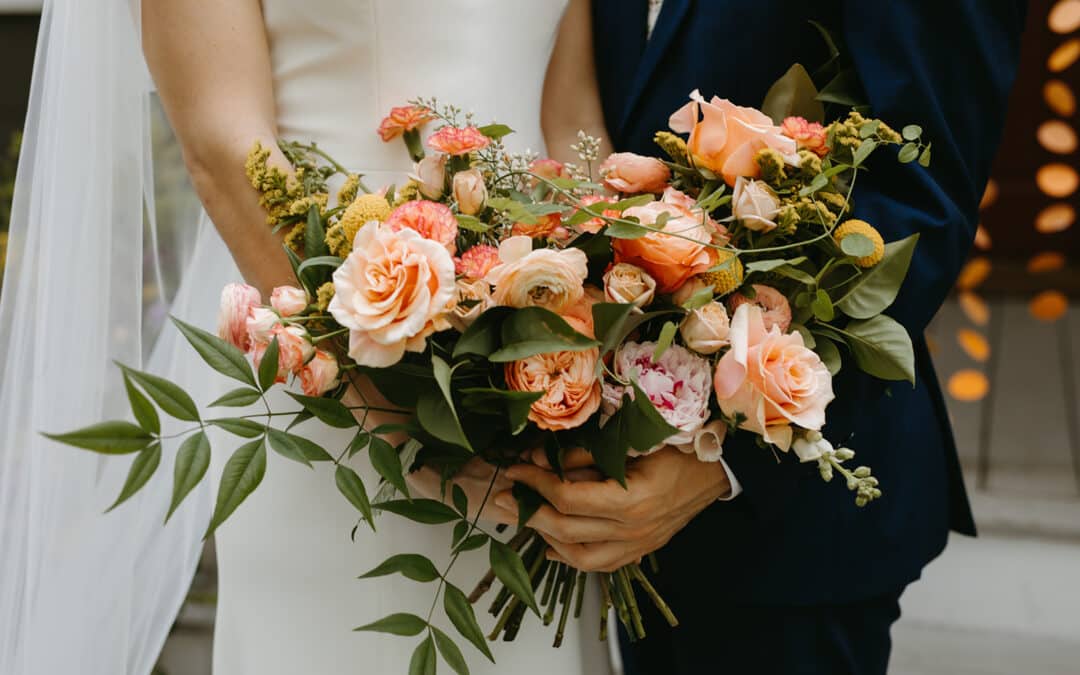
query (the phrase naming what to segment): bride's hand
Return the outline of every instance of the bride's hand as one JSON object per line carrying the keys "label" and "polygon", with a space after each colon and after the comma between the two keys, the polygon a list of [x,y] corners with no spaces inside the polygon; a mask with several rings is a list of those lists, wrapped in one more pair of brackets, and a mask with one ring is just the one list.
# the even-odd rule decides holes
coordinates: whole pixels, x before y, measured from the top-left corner
{"label": "bride's hand", "polygon": [[[516,512],[497,506],[494,502],[495,494],[512,489],[512,483],[500,472],[492,486],[492,477],[495,472],[495,466],[477,457],[469,461],[450,482],[461,487],[468,498],[469,518],[474,519],[480,506],[487,499],[481,518],[486,521],[499,524],[516,524]],[[406,476],[411,492],[415,495],[441,501],[453,506],[449,482],[443,495],[442,478],[438,472],[428,467],[424,467]]]}

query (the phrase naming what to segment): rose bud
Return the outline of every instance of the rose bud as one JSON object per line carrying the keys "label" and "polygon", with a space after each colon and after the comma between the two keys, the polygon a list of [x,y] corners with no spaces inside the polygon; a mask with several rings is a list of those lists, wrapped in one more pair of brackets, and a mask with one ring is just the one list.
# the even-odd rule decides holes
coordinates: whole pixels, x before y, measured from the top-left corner
{"label": "rose bud", "polygon": [[290,286],[282,286],[274,288],[271,298],[271,306],[277,311],[280,316],[286,317],[301,313],[308,305],[306,292],[302,289]]}
{"label": "rose bud", "polygon": [[730,321],[727,312],[722,303],[711,301],[705,305],[692,311],[685,317],[680,326],[680,333],[687,347],[701,354],[707,355],[714,354],[729,344]]}
{"label": "rose bud", "polygon": [[272,338],[272,330],[280,324],[280,317],[272,309],[260,306],[252,309],[246,323],[246,330],[251,346],[268,344]]}
{"label": "rose bud", "polygon": [[437,154],[425,157],[415,165],[415,177],[419,183],[419,189],[422,195],[428,199],[439,200],[445,192],[445,177],[446,155]]}
{"label": "rose bud", "polygon": [[613,153],[601,164],[600,169],[606,185],[612,189],[622,193],[641,193],[645,192],[660,193],[666,189],[670,176],[670,171],[660,160],[631,153]]}
{"label": "rose bud", "polygon": [[303,393],[308,396],[319,396],[335,388],[339,383],[340,369],[336,358],[328,352],[321,350],[316,350],[313,358],[300,369],[298,376],[300,380]]}
{"label": "rose bud", "polygon": [[482,174],[479,169],[474,168],[456,173],[453,179],[453,195],[458,204],[459,211],[466,215],[475,215],[483,209],[487,196],[487,191]]}
{"label": "rose bud", "polygon": [[748,229],[761,232],[769,232],[777,227],[775,219],[780,210],[780,203],[774,192],[763,181],[749,180],[740,176],[736,181],[732,197],[732,210],[735,217]]}
{"label": "rose bud", "polygon": [[616,303],[633,304],[638,311],[651,302],[654,298],[656,287],[656,280],[641,268],[628,263],[616,263],[603,275],[605,300],[609,302]]}

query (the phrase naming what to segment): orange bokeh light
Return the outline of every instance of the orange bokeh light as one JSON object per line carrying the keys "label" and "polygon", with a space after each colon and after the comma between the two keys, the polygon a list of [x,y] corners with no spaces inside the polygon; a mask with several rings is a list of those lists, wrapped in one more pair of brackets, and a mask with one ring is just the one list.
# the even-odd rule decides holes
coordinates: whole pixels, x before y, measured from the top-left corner
{"label": "orange bokeh light", "polygon": [[957,339],[958,343],[966,354],[975,361],[984,362],[989,358],[990,352],[990,347],[989,343],[981,333],[970,329],[960,329],[957,333]]}
{"label": "orange bokeh light", "polygon": [[971,290],[981,285],[990,274],[992,267],[988,258],[982,257],[977,257],[968,261],[964,266],[961,271],[956,284],[959,289],[964,290]]}
{"label": "orange bokeh light", "polygon": [[980,326],[984,326],[990,321],[990,309],[986,302],[979,296],[971,292],[960,292],[958,299],[961,308],[967,318],[973,323]]}
{"label": "orange bokeh light", "polygon": [[999,194],[999,188],[997,182],[992,178],[988,180],[988,181],[979,205],[979,209],[982,210],[987,209],[995,203]]}
{"label": "orange bokeh light", "polygon": [[1050,322],[1056,321],[1063,317],[1068,309],[1068,299],[1062,292],[1054,290],[1048,290],[1038,294],[1029,302],[1029,311],[1033,317],[1041,321]]}
{"label": "orange bokeh light", "polygon": [[1080,27],[1080,0],[1061,0],[1050,11],[1048,17],[1048,25],[1051,30],[1060,34],[1068,34]]}
{"label": "orange bokeh light", "polygon": [[1066,259],[1063,254],[1055,251],[1048,251],[1037,254],[1030,259],[1027,264],[1027,271],[1031,274],[1036,274],[1055,271],[1062,269],[1066,263]]}
{"label": "orange bokeh light", "polygon": [[985,251],[989,250],[992,246],[992,239],[986,228],[981,224],[979,224],[976,231],[974,242],[975,246],[980,250]]}
{"label": "orange bokeh light", "polygon": [[976,370],[967,369],[956,372],[949,378],[947,388],[952,397],[960,401],[971,402],[983,399],[989,391],[990,385],[988,380],[984,374]]}
{"label": "orange bokeh light", "polygon": [[1078,144],[1077,133],[1067,124],[1059,120],[1049,120],[1039,125],[1036,134],[1039,143],[1045,150],[1058,154],[1070,154],[1076,150]]}
{"label": "orange bokeh light", "polygon": [[1045,83],[1043,91],[1044,100],[1049,108],[1055,113],[1063,117],[1071,117],[1076,111],[1077,105],[1075,95],[1070,87],[1065,82],[1055,79]]}
{"label": "orange bokeh light", "polygon": [[1049,56],[1047,62],[1047,68],[1053,72],[1061,72],[1065,70],[1075,63],[1080,56],[1080,39],[1074,38],[1059,45]]}
{"label": "orange bokeh light", "polygon": [[1036,216],[1035,227],[1038,232],[1045,234],[1049,234],[1063,231],[1069,228],[1076,220],[1076,209],[1071,205],[1066,203],[1052,204],[1044,209]]}
{"label": "orange bokeh light", "polygon": [[1036,182],[1042,192],[1051,197],[1064,198],[1073,194],[1080,185],[1080,176],[1074,168],[1064,163],[1052,163],[1040,167],[1036,174]]}

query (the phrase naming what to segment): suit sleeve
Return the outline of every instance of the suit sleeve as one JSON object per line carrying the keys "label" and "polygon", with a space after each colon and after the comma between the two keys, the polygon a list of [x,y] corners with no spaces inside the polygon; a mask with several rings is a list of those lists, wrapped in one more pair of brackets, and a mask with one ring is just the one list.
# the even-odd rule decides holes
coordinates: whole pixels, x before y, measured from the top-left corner
{"label": "suit sleeve", "polygon": [[[1014,0],[845,0],[843,4],[843,34],[847,51],[853,59],[874,116],[896,127],[914,123],[923,127],[923,140],[932,142],[932,165],[926,169],[915,163],[902,165],[881,151],[858,177],[854,193],[854,216],[873,224],[889,242],[917,233],[921,235],[909,272],[895,302],[886,312],[904,326],[914,340],[920,337],[951,289],[972,246],[977,225],[978,206],[1003,129],[1008,97],[1019,62],[1019,43],[1026,3]],[[786,456],[779,466],[772,455],[757,448],[747,434],[737,434],[725,451],[725,458],[743,486],[743,498],[757,515],[767,519],[783,510],[786,495],[815,474]]]}

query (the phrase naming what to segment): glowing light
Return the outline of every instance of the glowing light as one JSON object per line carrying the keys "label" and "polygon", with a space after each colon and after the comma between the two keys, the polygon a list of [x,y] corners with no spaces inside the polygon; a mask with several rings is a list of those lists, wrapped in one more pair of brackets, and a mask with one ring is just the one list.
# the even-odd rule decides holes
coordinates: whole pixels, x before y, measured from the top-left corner
{"label": "glowing light", "polygon": [[1055,79],[1047,82],[1044,86],[1043,93],[1044,99],[1048,107],[1055,113],[1063,117],[1071,117],[1076,111],[1077,106],[1076,102],[1076,98],[1071,88],[1065,82]]}
{"label": "glowing light", "polygon": [[1064,198],[1073,194],[1080,185],[1080,176],[1074,168],[1062,163],[1052,163],[1040,167],[1036,174],[1036,182],[1040,189],[1049,196],[1057,198]]}
{"label": "glowing light", "polygon": [[990,309],[986,302],[979,296],[970,292],[961,292],[958,297],[959,304],[966,317],[973,323],[980,326],[984,326],[990,321]]}
{"label": "glowing light", "polygon": [[979,250],[986,251],[992,247],[992,239],[986,228],[981,224],[979,224],[976,233],[974,243]]}
{"label": "glowing light", "polygon": [[981,333],[970,329],[960,329],[957,334],[957,339],[958,343],[966,354],[975,361],[984,362],[989,358],[990,352],[990,347],[989,343]]}
{"label": "glowing light", "polygon": [[985,190],[980,202],[979,207],[980,210],[985,210],[994,204],[998,198],[999,192],[998,184],[992,177],[987,183]]}
{"label": "glowing light", "polygon": [[1061,232],[1069,228],[1076,221],[1076,209],[1071,205],[1066,203],[1052,204],[1044,209],[1036,216],[1035,227],[1038,232],[1046,234]]}
{"label": "glowing light", "polygon": [[962,290],[971,290],[982,284],[991,272],[991,264],[988,258],[982,257],[977,257],[970,260],[966,263],[961,271],[956,286]]}
{"label": "glowing light", "polygon": [[951,396],[960,401],[971,402],[983,399],[989,391],[990,385],[988,380],[984,374],[976,370],[967,369],[956,372],[949,378],[947,387]]}
{"label": "glowing light", "polygon": [[1074,38],[1063,43],[1052,52],[1048,58],[1047,63],[1047,68],[1053,72],[1061,72],[1065,70],[1075,63],[1080,56],[1080,39]]}
{"label": "glowing light", "polygon": [[1051,10],[1048,16],[1048,25],[1051,30],[1060,34],[1065,34],[1070,33],[1080,28],[1080,0],[1060,0]]}
{"label": "glowing light", "polygon": [[1033,317],[1041,321],[1052,322],[1059,320],[1068,311],[1068,299],[1062,292],[1054,290],[1048,290],[1038,294],[1029,302],[1029,311]]}
{"label": "glowing light", "polygon": [[1063,254],[1055,251],[1048,251],[1037,254],[1030,259],[1027,264],[1027,271],[1031,274],[1037,274],[1055,271],[1062,269],[1066,263],[1066,259]]}
{"label": "glowing light", "polygon": [[1059,120],[1049,120],[1039,126],[1036,133],[1038,141],[1049,152],[1060,154],[1070,154],[1077,149],[1078,141],[1076,132],[1067,124]]}

